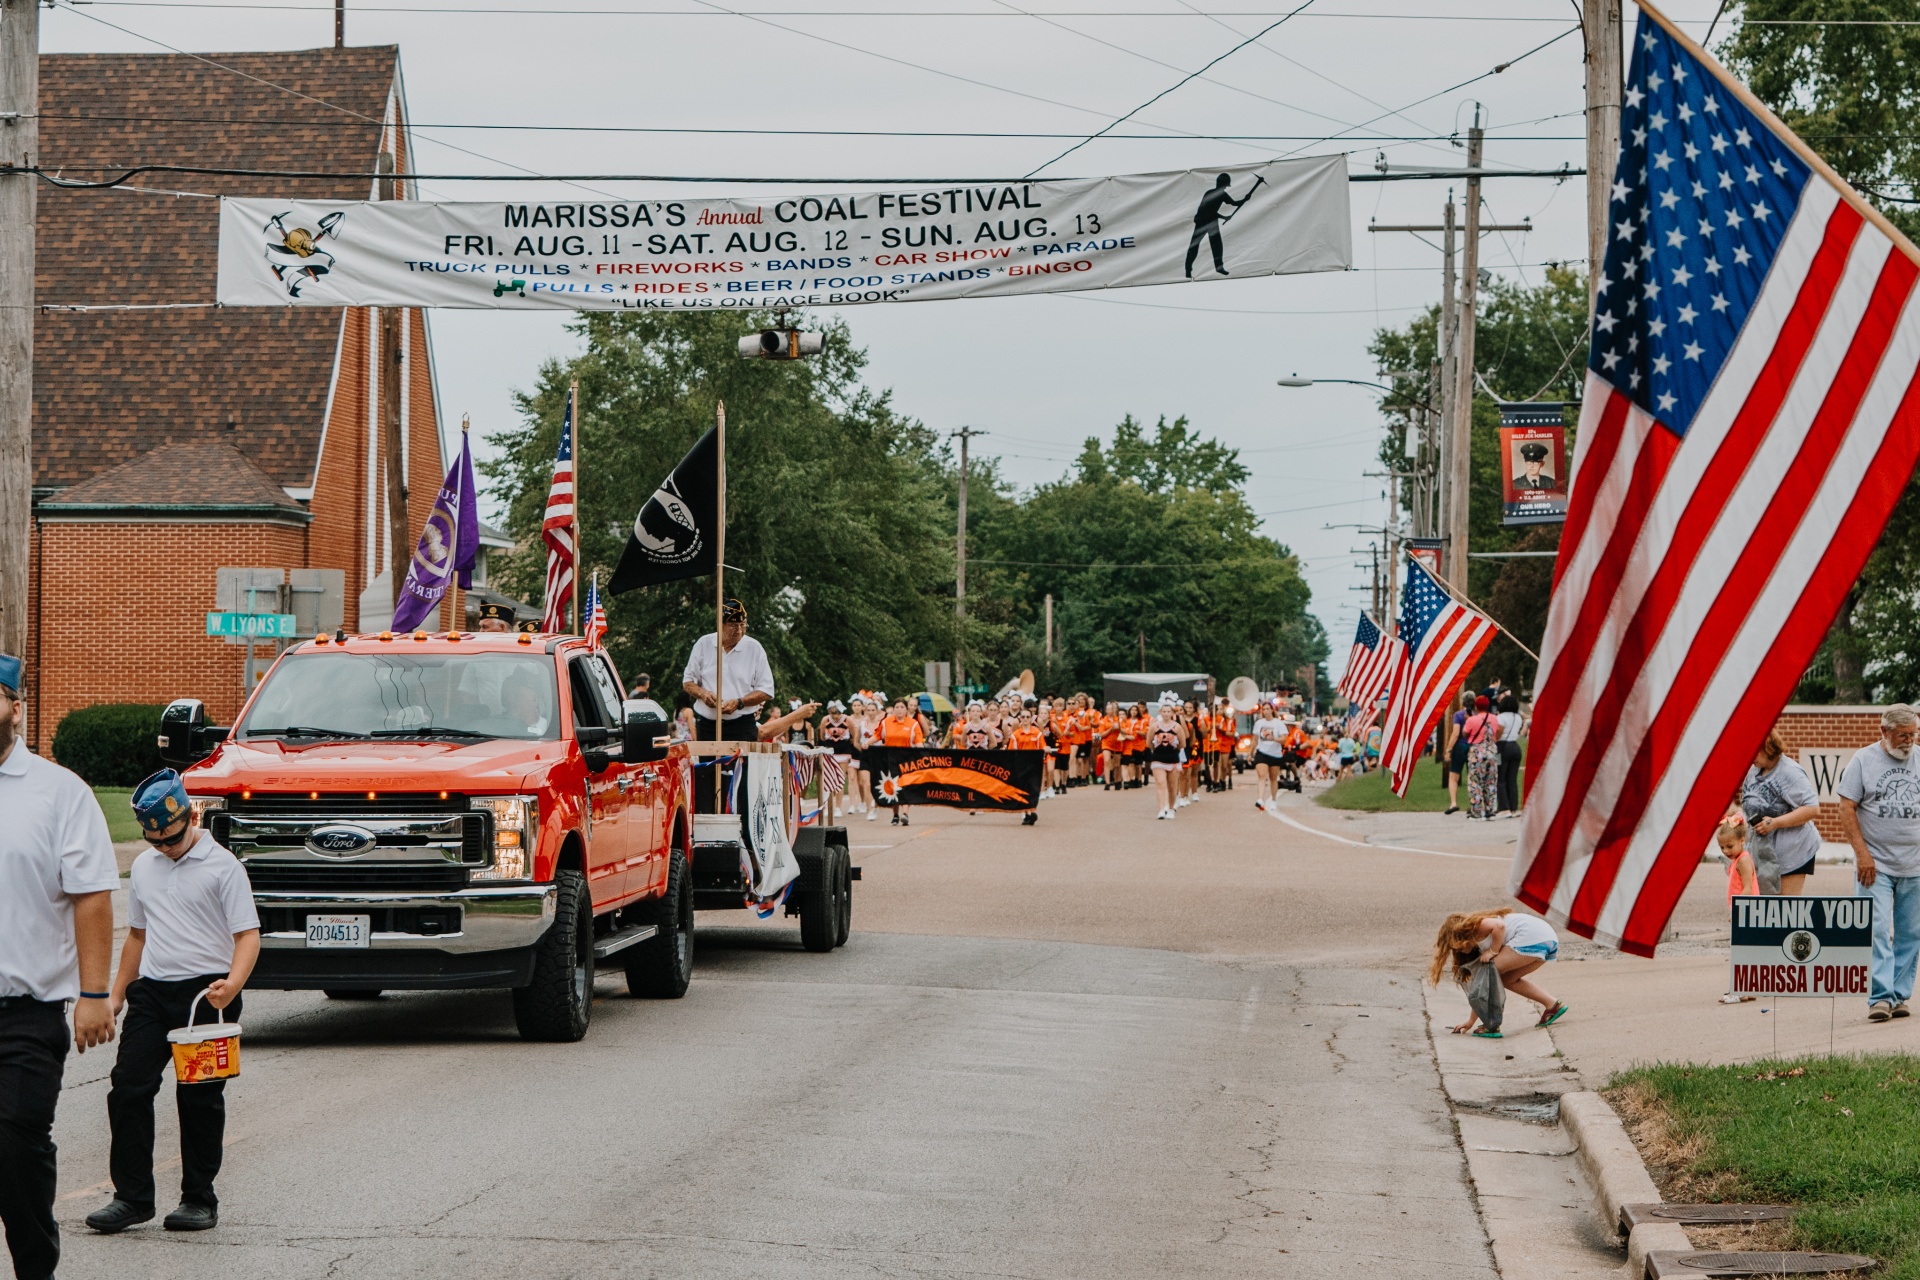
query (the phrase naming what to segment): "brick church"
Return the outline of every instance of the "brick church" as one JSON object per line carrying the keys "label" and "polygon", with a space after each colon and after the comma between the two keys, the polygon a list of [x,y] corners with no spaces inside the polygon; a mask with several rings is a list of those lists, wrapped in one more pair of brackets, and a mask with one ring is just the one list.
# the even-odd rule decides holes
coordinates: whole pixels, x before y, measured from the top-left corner
{"label": "brick church", "polygon": [[[213,307],[220,194],[316,199],[412,198],[410,141],[397,47],[365,47],[224,55],[42,55],[40,157],[47,171],[83,178],[144,163],[357,175],[336,179],[141,174],[115,190],[40,187],[38,213],[27,741],[43,753],[67,711],[100,702],[162,703],[176,696],[201,697],[221,724],[238,713],[249,669],[264,673],[274,653],[207,636],[209,611],[293,612],[303,625],[381,630],[391,618],[390,518],[397,504],[406,512],[405,549],[419,536],[459,432],[441,416],[424,312],[352,308],[221,309]],[[443,605],[439,626],[464,625],[458,594]]]}

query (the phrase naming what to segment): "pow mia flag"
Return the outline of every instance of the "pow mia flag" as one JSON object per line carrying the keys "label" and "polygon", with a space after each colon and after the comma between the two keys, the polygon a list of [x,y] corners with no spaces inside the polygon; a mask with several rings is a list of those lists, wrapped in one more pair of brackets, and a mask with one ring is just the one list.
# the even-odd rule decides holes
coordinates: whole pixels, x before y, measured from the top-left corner
{"label": "pow mia flag", "polygon": [[629,539],[606,590],[614,596],[636,588],[703,575],[714,571],[718,497],[718,448],[716,431],[710,427],[641,508],[634,521]]}

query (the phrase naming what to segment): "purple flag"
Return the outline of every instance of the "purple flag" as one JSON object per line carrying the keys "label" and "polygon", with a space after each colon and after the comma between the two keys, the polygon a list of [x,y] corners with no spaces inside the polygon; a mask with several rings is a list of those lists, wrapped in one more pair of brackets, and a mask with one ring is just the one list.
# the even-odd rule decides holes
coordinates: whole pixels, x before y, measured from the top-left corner
{"label": "purple flag", "polygon": [[416,630],[446,595],[455,574],[462,589],[471,587],[471,572],[479,541],[475,480],[467,439],[463,431],[461,452],[446,476],[413,557],[406,579],[397,596],[392,623],[393,631]]}

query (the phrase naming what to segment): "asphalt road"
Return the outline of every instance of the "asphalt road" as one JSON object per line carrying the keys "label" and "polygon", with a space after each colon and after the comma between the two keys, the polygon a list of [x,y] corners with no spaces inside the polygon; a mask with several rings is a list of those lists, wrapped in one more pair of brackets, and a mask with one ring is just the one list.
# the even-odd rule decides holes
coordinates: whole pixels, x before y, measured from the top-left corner
{"label": "asphalt road", "polygon": [[[1496,899],[1506,868],[1497,847],[1462,859],[1338,846],[1255,813],[1244,790],[1154,822],[1146,795],[1080,792],[1044,806],[1042,823],[921,811],[911,829],[854,821],[855,860],[864,866],[850,945],[827,956],[801,952],[795,924],[747,925],[739,913],[703,914],[694,987],[681,1002],[633,1001],[614,971],[603,976],[589,1038],[571,1047],[520,1044],[503,993],[393,994],[375,1004],[338,1003],[307,993],[249,992],[242,1077],[230,1087],[222,1225],[206,1235],[168,1235],[154,1223],[116,1237],[92,1237],[79,1220],[106,1199],[105,1054],[72,1059],[58,1127],[66,1277],[418,1277],[1271,1276],[1489,1277],[1495,1275],[1431,1052],[1415,966],[1442,909]],[[160,1157],[175,1154],[170,1108],[162,1107]],[[1332,829],[1340,816],[1306,809],[1298,817]]]}

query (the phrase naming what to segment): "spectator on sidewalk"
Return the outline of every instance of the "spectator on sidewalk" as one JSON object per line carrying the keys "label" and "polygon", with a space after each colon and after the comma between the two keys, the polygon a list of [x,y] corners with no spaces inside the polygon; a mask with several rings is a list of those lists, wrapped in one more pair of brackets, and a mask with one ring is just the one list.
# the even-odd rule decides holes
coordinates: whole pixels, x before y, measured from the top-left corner
{"label": "spectator on sidewalk", "polygon": [[1497,816],[1517,817],[1520,809],[1520,774],[1523,756],[1523,742],[1526,726],[1525,718],[1521,713],[1517,696],[1510,689],[1501,694],[1496,704],[1500,729],[1498,744],[1499,761],[1497,791]]}
{"label": "spectator on sidewalk", "polygon": [[1462,724],[1461,737],[1468,747],[1467,772],[1470,819],[1492,820],[1497,810],[1500,726],[1486,695],[1475,698],[1474,711]]}
{"label": "spectator on sidewalk", "polygon": [[1770,730],[1743,782],[1740,807],[1751,835],[1747,845],[1753,856],[1761,893],[1794,896],[1803,892],[1806,878],[1813,873],[1822,840],[1812,823],[1819,809],[1818,795],[1808,775],[1797,762],[1785,756],[1785,746],[1777,730]]}
{"label": "spectator on sidewalk", "polygon": [[[1479,961],[1492,961],[1505,990],[1542,1006],[1538,1027],[1550,1026],[1564,1015],[1568,1006],[1528,978],[1558,955],[1557,935],[1546,921],[1506,908],[1493,910],[1450,914],[1438,931],[1428,980],[1436,986],[1450,963],[1458,981],[1466,983],[1470,966]],[[1456,1033],[1470,1032],[1477,1018],[1451,1029]]]}
{"label": "spectator on sidewalk", "polygon": [[[1729,910],[1734,896],[1755,896],[1759,891],[1754,861],[1747,847],[1748,831],[1744,818],[1736,808],[1723,818],[1716,831],[1716,840],[1722,856],[1728,863],[1729,877],[1727,891]],[[1754,997],[1734,995],[1731,991],[1721,996],[1721,1004],[1739,1004]]]}
{"label": "spectator on sidewalk", "polygon": [[1869,1021],[1880,1022],[1908,1016],[1920,946],[1920,769],[1911,757],[1920,728],[1920,714],[1904,703],[1883,709],[1880,741],[1861,748],[1847,765],[1835,790],[1840,798],[1842,827],[1856,857],[1856,894],[1874,901],[1872,958],[1869,997]]}
{"label": "spectator on sidewalk", "polygon": [[1469,749],[1460,731],[1475,705],[1475,695],[1470,688],[1463,688],[1444,724],[1445,737],[1442,752],[1443,779],[1448,790],[1449,802],[1446,814],[1450,815],[1459,811],[1458,788],[1466,769]]}

